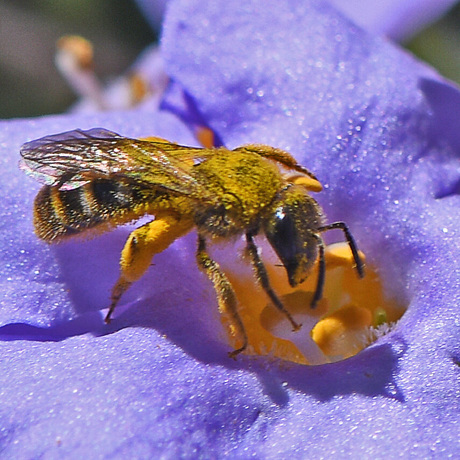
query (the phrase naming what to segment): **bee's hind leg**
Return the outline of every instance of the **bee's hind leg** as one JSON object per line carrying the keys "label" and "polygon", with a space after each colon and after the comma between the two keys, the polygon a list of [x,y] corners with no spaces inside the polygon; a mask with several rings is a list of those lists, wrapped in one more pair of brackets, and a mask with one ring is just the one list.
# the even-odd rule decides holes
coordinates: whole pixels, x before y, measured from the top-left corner
{"label": "bee's hind leg", "polygon": [[243,344],[238,348],[229,353],[229,357],[235,359],[237,355],[244,351],[248,345],[248,338],[243,324],[237,309],[238,304],[235,293],[230,282],[226,276],[221,270],[219,264],[210,257],[206,249],[206,243],[203,237],[199,235],[198,239],[197,262],[199,266],[205,273],[212,282],[217,295],[219,311],[223,314],[228,316],[230,320],[230,330]]}
{"label": "bee's hind leg", "polygon": [[121,256],[120,265],[121,273],[119,278],[112,290],[110,307],[105,319],[106,324],[110,322],[113,313],[119,300],[132,283],[141,278],[150,265],[153,256],[163,251],[178,238],[188,232],[192,226],[192,222],[188,219],[180,219],[174,216],[166,215],[161,218],[156,219],[134,230],[129,236],[122,251]]}
{"label": "bee's hind leg", "polygon": [[115,309],[118,302],[123,294],[130,286],[133,282],[126,281],[121,275],[118,280],[112,289],[111,299],[111,303],[108,312],[105,317],[104,322],[108,325],[111,321],[111,317]]}

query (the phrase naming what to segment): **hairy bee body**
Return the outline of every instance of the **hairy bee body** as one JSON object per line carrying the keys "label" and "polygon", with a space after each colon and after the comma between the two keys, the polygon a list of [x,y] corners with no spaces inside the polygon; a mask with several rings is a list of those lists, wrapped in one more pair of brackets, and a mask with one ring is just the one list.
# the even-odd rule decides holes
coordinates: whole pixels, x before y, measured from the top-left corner
{"label": "hairy bee body", "polygon": [[315,260],[319,257],[319,276],[311,307],[321,298],[324,279],[324,245],[320,233],[335,228],[343,230],[355,258],[358,275],[363,276],[363,266],[353,239],[345,224],[341,222],[324,226],[320,207],[309,193],[321,191],[321,185],[312,173],[299,164],[287,152],[264,145],[248,145],[232,150],[224,148],[203,149],[182,146],[157,138],[146,140],[129,139],[99,128],[87,131],[78,130],[45,137],[25,144],[21,150],[22,160],[20,167],[44,184],[36,198],[34,208],[34,223],[37,236],[50,243],[89,232],[100,232],[129,222],[146,214],[152,214],[156,218],[131,232],[122,252],[120,264],[121,274],[112,291],[111,304],[106,319],[108,323],[120,298],[132,283],[141,277],[150,264],[153,256],[167,248],[174,240],[196,227],[198,235],[197,263],[214,285],[220,310],[229,316],[233,329],[241,341],[241,347],[229,354],[233,357],[247,348],[247,336],[239,315],[236,298],[230,282],[206,250],[206,239],[224,239],[240,234],[245,234],[249,254],[258,280],[275,307],[284,313],[295,331],[300,328],[271,288],[267,273],[254,241],[254,236],[261,233],[265,235],[284,265],[291,285],[295,286],[305,280]]}
{"label": "hairy bee body", "polygon": [[55,186],[44,185],[36,196],[34,207],[34,224],[37,235],[42,239],[48,242],[54,242],[64,238],[75,236],[89,230],[95,230],[118,226],[127,223],[148,212],[149,205],[156,202],[164,207],[170,202],[168,192],[157,190],[151,190],[150,193],[135,185],[103,179],[96,179],[78,188],[70,190],[62,190]]}
{"label": "hairy bee body", "polygon": [[197,228],[202,228],[208,235],[216,237],[226,237],[257,229],[265,217],[267,208],[273,200],[283,181],[278,169],[274,164],[256,154],[249,152],[230,151],[226,149],[219,149],[217,155],[207,161],[196,166],[197,180],[215,196],[219,196],[219,203],[206,205],[202,203],[195,207],[193,214]]}
{"label": "hairy bee body", "polygon": [[241,233],[246,229],[254,229],[264,216],[263,212],[273,199],[282,182],[282,178],[277,168],[267,160],[253,153],[232,152],[226,149],[216,149],[216,155],[205,162],[196,165],[192,174],[197,183],[219,199],[219,204],[202,202],[197,199],[161,189],[123,180],[95,179],[77,188],[68,190],[53,186],[44,186],[37,195],[34,208],[34,223],[38,236],[47,241],[51,241],[75,235],[108,224],[115,226],[123,224],[148,213],[157,214],[159,209],[177,213],[183,216],[187,214],[194,216],[195,224],[210,235],[224,237]]}

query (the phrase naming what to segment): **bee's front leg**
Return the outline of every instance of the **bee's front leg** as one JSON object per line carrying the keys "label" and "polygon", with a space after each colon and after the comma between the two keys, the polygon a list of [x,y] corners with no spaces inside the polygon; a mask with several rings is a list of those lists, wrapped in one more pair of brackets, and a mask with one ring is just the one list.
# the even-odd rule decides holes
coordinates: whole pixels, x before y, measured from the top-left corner
{"label": "bee's front leg", "polygon": [[237,355],[244,351],[247,347],[248,343],[247,335],[243,324],[237,309],[237,301],[235,293],[230,282],[226,276],[221,270],[219,264],[210,257],[206,249],[205,239],[200,235],[198,239],[197,261],[198,265],[206,274],[213,284],[217,295],[219,311],[230,319],[230,327],[231,333],[241,340],[242,344],[240,348],[236,349],[229,353],[229,357],[235,359]]}
{"label": "bee's front leg", "polygon": [[163,251],[178,238],[188,232],[193,225],[190,219],[180,219],[175,216],[167,215],[150,222],[134,230],[129,236],[122,251],[120,263],[121,274],[112,291],[110,308],[105,318],[105,322],[109,323],[114,310],[121,297],[133,282],[141,278],[150,265],[153,256]]}
{"label": "bee's front leg", "polygon": [[246,235],[247,244],[246,248],[249,254],[258,280],[264,290],[274,305],[280,312],[284,314],[291,324],[293,331],[299,331],[302,325],[297,323],[272,288],[269,281],[268,274],[260,257],[252,234],[248,233]]}

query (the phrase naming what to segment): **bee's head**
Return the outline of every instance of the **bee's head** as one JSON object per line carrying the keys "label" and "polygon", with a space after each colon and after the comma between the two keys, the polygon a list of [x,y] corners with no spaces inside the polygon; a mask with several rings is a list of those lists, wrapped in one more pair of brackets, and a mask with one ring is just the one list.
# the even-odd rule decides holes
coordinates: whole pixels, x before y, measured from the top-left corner
{"label": "bee's head", "polygon": [[318,248],[318,234],[317,230],[321,225],[321,211],[319,205],[308,193],[304,186],[292,185],[282,190],[272,204],[270,213],[264,225],[264,231],[268,240],[286,269],[290,285],[294,287],[305,280],[311,267],[317,258]]}

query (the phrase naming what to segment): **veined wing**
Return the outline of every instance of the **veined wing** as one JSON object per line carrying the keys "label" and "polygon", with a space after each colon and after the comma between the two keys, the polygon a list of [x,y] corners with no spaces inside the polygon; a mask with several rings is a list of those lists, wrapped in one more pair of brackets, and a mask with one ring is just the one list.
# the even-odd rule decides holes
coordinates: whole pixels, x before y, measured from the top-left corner
{"label": "veined wing", "polygon": [[102,178],[115,180],[119,178],[132,181],[141,186],[164,188],[180,194],[196,196],[206,199],[206,192],[195,179],[192,172],[193,162],[182,160],[181,155],[177,155],[177,151],[189,152],[188,158],[197,157],[203,149],[181,146],[161,140],[153,141],[130,139],[101,128],[95,128],[87,131],[76,130],[48,136],[26,143],[21,148],[22,159],[20,167],[39,181],[47,185],[58,186],[65,191],[75,189],[95,179]]}

